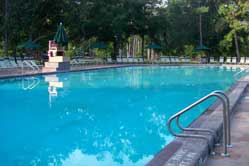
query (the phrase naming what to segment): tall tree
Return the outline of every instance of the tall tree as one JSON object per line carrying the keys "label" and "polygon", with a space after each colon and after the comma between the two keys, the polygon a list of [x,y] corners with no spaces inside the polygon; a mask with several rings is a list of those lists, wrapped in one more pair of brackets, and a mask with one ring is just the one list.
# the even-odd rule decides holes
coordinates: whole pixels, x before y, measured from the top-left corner
{"label": "tall tree", "polygon": [[209,8],[204,6],[202,6],[198,8],[197,7],[196,12],[199,16],[199,29],[200,37],[200,41],[199,45],[202,46],[203,44],[203,35],[202,26],[202,22],[203,14],[208,13]]}
{"label": "tall tree", "polygon": [[4,44],[5,56],[8,57],[8,37],[9,21],[9,0],[5,0],[5,6],[4,4],[5,8],[4,12],[5,10],[4,21]]}
{"label": "tall tree", "polygon": [[245,32],[248,28],[248,26],[244,24],[242,24],[243,19],[247,16],[248,16],[249,3],[248,1],[238,0],[238,1],[227,4],[224,4],[220,6],[219,10],[219,14],[223,17],[225,21],[228,25],[230,29],[230,30],[226,35],[223,41],[223,42],[227,42],[234,41],[235,46],[236,50],[237,59],[239,60],[240,58],[240,48],[239,43],[240,39],[239,34],[244,31]]}

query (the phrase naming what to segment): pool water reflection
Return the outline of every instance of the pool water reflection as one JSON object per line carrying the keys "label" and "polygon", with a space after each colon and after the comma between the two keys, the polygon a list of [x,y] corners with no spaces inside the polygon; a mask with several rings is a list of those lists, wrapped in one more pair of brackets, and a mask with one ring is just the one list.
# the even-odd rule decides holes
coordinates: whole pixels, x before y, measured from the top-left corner
{"label": "pool water reflection", "polygon": [[[215,67],[132,67],[61,74],[35,77],[40,82],[33,88],[24,89],[22,85],[22,79],[12,79],[0,80],[0,97],[1,101],[0,122],[0,163],[6,166],[21,165],[78,166],[109,166],[113,165],[140,166],[145,164],[162,148],[174,139],[168,132],[166,127],[167,119],[176,112],[210,92],[217,89],[226,90],[234,83],[233,75],[238,69]],[[204,111],[212,101],[208,101],[182,118],[185,125],[190,123]]]}

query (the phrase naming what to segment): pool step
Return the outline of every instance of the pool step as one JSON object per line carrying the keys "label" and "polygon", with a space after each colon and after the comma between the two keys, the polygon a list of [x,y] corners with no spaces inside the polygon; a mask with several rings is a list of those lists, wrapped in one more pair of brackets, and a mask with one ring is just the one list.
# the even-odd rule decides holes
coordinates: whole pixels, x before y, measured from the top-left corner
{"label": "pool step", "polygon": [[65,56],[56,56],[54,57],[49,57],[49,62],[69,62],[70,61],[69,57]]}
{"label": "pool step", "polygon": [[70,62],[45,62],[45,66],[42,71],[45,72],[52,72],[61,71],[65,71],[70,69]]}

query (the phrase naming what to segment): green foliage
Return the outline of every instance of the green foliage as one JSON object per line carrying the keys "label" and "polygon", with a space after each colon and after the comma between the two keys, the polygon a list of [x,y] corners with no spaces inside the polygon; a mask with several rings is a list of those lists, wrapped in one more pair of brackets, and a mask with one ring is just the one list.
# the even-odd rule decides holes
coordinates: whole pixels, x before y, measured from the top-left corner
{"label": "green foliage", "polygon": [[[221,17],[222,17],[224,21],[223,24],[225,24],[228,26],[228,30],[223,39],[224,40],[221,40],[219,44],[220,46],[220,50],[227,53],[232,52],[233,52],[234,46],[233,41],[234,43],[235,38],[234,37],[236,33],[238,40],[239,43],[242,47],[236,49],[246,48],[248,48],[243,45],[248,45],[248,37],[249,33],[248,24],[243,23],[247,20],[248,20],[249,8],[249,3],[248,1],[238,0],[236,4],[236,2],[228,4],[224,4],[220,5],[218,12]],[[243,49],[241,53],[245,52]]]}
{"label": "green foliage", "polygon": [[192,58],[196,56],[196,52],[194,50],[195,47],[192,45],[184,45],[184,56],[188,56],[192,57]]}
{"label": "green foliage", "polygon": [[196,8],[195,11],[197,14],[201,14],[208,13],[209,9],[209,7],[201,6],[203,7]]}
{"label": "green foliage", "polygon": [[[180,55],[185,54],[189,56],[196,56],[192,49],[199,44],[199,15],[202,15],[202,27],[204,44],[211,48],[212,54],[230,54],[234,53],[234,33],[237,32],[241,54],[246,55],[248,51],[249,39],[248,40],[249,28],[248,24],[249,20],[249,2],[244,0],[239,0],[235,3],[227,4],[226,0],[216,1],[218,0],[203,0],[199,1],[193,0],[170,0],[166,1],[164,7],[161,0],[79,0],[75,1],[65,0],[12,0],[8,7],[8,17],[6,27],[4,18],[5,12],[5,0],[0,0],[0,26],[0,34],[0,51],[2,55],[4,37],[6,30],[8,34],[9,52],[16,53],[16,46],[21,43],[30,39],[42,45],[42,50],[46,52],[48,41],[52,39],[56,31],[59,22],[63,22],[69,39],[70,45],[67,52],[71,57],[80,54],[77,48],[83,48],[84,51],[89,51],[89,43],[99,41],[108,43],[108,48],[104,52],[101,50],[95,50],[96,55],[101,57],[106,55],[103,54],[116,56],[119,48],[124,48],[129,38],[135,35],[139,35],[144,41],[144,45],[153,42],[160,44],[165,49],[163,54],[174,55]],[[142,55],[142,51],[138,51],[138,56]],[[146,50],[142,47],[141,50]]]}
{"label": "green foliage", "polygon": [[229,33],[225,35],[223,40],[221,40],[219,44],[220,48],[219,46],[220,52],[226,53],[225,54],[225,55],[229,54],[230,51],[233,47],[233,42],[232,44],[233,40],[233,34],[234,33],[230,32]]}
{"label": "green foliage", "polygon": [[96,57],[104,59],[108,56],[106,50],[104,49],[95,49],[94,52],[96,56]]}

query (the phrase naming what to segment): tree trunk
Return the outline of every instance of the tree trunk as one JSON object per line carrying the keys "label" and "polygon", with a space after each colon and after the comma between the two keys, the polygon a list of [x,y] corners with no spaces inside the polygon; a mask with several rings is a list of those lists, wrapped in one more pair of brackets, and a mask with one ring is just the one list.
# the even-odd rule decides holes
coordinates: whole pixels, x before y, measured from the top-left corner
{"label": "tree trunk", "polygon": [[129,52],[129,40],[127,43],[126,56],[126,58],[128,58]]}
{"label": "tree trunk", "polygon": [[[28,56],[36,58],[35,57],[35,53],[33,49],[29,49],[28,51],[29,55]],[[29,40],[32,41],[33,37],[32,32],[32,28],[30,28],[29,36]]]}
{"label": "tree trunk", "polygon": [[17,64],[16,50],[16,46],[13,51],[14,59]]}
{"label": "tree trunk", "polygon": [[144,34],[142,34],[142,49],[141,53],[142,51],[142,57],[144,61]]}
{"label": "tree trunk", "polygon": [[113,44],[113,54],[112,59],[115,60],[116,60],[119,52],[119,47],[118,40],[119,39],[115,38]]}
{"label": "tree trunk", "polygon": [[199,24],[200,38],[200,46],[204,45],[203,44],[203,40],[202,27],[202,16],[200,13],[199,18]]}
{"label": "tree trunk", "polygon": [[235,30],[234,37],[234,38],[236,50],[237,61],[238,63],[240,59],[240,55],[239,46],[238,39],[236,31]]}
{"label": "tree trunk", "polygon": [[133,52],[132,56],[133,58],[136,53],[136,36],[134,36],[133,41]]}
{"label": "tree trunk", "polygon": [[4,28],[4,46],[5,56],[8,57],[8,0],[5,0],[5,13]]}

